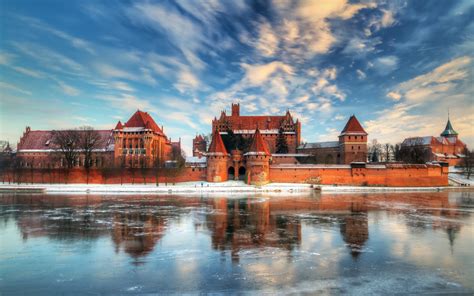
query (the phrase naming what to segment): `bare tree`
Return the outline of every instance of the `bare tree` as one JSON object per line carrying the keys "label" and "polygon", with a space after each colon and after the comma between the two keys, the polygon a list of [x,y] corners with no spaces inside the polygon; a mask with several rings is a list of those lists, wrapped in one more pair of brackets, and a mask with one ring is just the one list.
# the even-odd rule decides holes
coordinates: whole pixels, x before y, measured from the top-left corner
{"label": "bare tree", "polygon": [[152,168],[154,173],[156,186],[159,186],[159,179],[160,173],[161,173],[163,169],[163,165],[161,159],[158,157],[157,156],[153,162]]}
{"label": "bare tree", "polygon": [[69,171],[73,168],[80,153],[79,148],[80,142],[80,136],[78,130],[56,130],[52,132],[53,136],[53,141],[55,145],[55,149],[63,156],[66,175],[66,184],[68,181]]}
{"label": "bare tree", "polygon": [[385,162],[389,162],[391,157],[392,147],[389,143],[385,143],[383,146],[383,159]]}
{"label": "bare tree", "polygon": [[95,149],[99,146],[101,137],[99,133],[91,127],[85,126],[79,129],[79,140],[78,147],[83,155],[84,157],[84,168],[86,172],[86,183],[89,183],[90,170],[93,165],[93,153]]}
{"label": "bare tree", "polygon": [[423,139],[421,138],[415,138],[405,145],[402,145],[400,151],[400,156],[401,160],[408,163],[421,164],[425,163],[427,159],[427,156],[426,156],[429,152],[425,146],[423,144]]}
{"label": "bare tree", "polygon": [[401,148],[401,144],[398,143],[394,145],[393,144],[392,149],[394,156],[395,161],[399,161],[403,160],[401,158],[401,152],[400,154]]}
{"label": "bare tree", "polygon": [[148,160],[146,156],[144,156],[139,159],[139,161],[140,169],[143,180],[143,182],[146,186],[146,178],[148,170]]}
{"label": "bare tree", "polygon": [[372,162],[379,162],[382,149],[381,144],[380,145],[376,139],[374,139],[369,147],[369,161]]}
{"label": "bare tree", "polygon": [[470,179],[470,177],[473,173],[474,169],[474,151],[469,149],[465,148],[464,153],[465,156],[461,164],[463,171],[467,178],[468,179]]}

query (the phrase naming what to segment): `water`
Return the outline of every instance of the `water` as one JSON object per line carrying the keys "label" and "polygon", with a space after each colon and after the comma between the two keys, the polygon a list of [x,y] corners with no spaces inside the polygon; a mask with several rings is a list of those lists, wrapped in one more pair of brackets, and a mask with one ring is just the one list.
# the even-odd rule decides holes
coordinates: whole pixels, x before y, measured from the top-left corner
{"label": "water", "polygon": [[234,292],[279,294],[284,293],[335,294],[474,293],[474,192],[459,192],[319,195],[269,197],[264,195],[236,197],[148,196],[0,195],[0,294],[87,294],[188,293],[230,293]]}

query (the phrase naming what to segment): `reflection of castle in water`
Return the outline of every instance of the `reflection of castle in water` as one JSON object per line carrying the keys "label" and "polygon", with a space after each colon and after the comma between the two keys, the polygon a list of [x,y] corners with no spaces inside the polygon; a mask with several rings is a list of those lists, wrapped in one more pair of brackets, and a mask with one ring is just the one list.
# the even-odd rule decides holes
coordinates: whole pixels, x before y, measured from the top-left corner
{"label": "reflection of castle in water", "polygon": [[[210,232],[213,249],[224,251],[229,250],[233,260],[239,260],[240,251],[248,249],[277,248],[290,252],[301,245],[302,237],[302,225],[321,227],[325,222],[332,228],[334,220],[324,220],[328,216],[335,217],[343,240],[354,258],[358,256],[369,238],[368,211],[384,209],[387,213],[403,214],[407,226],[418,230],[428,228],[444,230],[452,247],[462,224],[458,221],[461,215],[468,215],[467,212],[457,210],[458,204],[450,203],[448,191],[429,195],[421,195],[416,193],[394,194],[354,194],[349,196],[333,195],[322,195],[317,197],[295,198],[291,197],[232,199],[223,198],[205,199],[175,196],[159,199],[152,197],[135,201],[128,199],[114,199],[112,204],[100,197],[93,196],[68,198],[51,196],[45,196],[30,198],[25,196],[5,197],[0,200],[0,204],[28,205],[25,211],[17,211],[2,218],[14,217],[25,240],[34,237],[47,237],[52,239],[83,240],[92,240],[110,234],[117,251],[122,250],[136,259],[149,254],[163,237],[170,220],[199,207],[205,206],[213,211],[205,213],[205,223]],[[416,215],[442,217],[444,219],[435,219],[429,224],[420,222],[420,218],[412,217],[414,208],[417,208]],[[393,202],[406,206],[394,207]]]}

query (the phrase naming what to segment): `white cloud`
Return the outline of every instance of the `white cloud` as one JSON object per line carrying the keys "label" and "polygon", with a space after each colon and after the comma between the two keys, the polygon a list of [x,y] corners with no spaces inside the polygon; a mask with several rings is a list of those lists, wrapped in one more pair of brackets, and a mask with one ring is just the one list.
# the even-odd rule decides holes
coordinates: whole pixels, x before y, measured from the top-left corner
{"label": "white cloud", "polygon": [[0,81],[0,88],[10,90],[16,91],[27,95],[31,95],[32,93],[29,91],[19,87],[13,84],[8,83]]}
{"label": "white cloud", "polygon": [[76,96],[80,94],[80,91],[77,89],[63,82],[64,81],[57,80],[57,82],[61,90],[66,94],[70,96]]}
{"label": "white cloud", "polygon": [[289,75],[293,75],[293,68],[290,66],[283,63],[279,61],[275,61],[267,64],[257,65],[251,65],[243,63],[241,66],[244,68],[245,72],[244,82],[250,83],[252,85],[260,85],[268,80],[274,73],[281,72]]}
{"label": "white cloud", "polygon": [[358,79],[363,80],[368,76],[362,71],[363,70],[358,69],[357,68],[356,72]]}
{"label": "white cloud", "polygon": [[395,101],[399,101],[401,98],[402,97],[400,93],[394,91],[390,91],[392,92],[387,93],[387,97],[388,97]]}
{"label": "white cloud", "polygon": [[103,63],[97,63],[95,66],[98,71],[103,75],[110,78],[119,78],[131,80],[135,80],[137,78],[130,73],[130,72],[123,70],[111,65]]}
{"label": "white cloud", "polygon": [[18,66],[12,66],[12,70],[13,69],[18,72],[23,74],[26,75],[37,78],[44,78],[45,76],[45,74],[35,70],[33,70]]}
{"label": "white cloud", "polygon": [[382,75],[386,75],[392,72],[397,69],[398,69],[399,58],[395,56],[391,55],[387,56],[385,56],[375,59],[373,63],[373,67],[378,73]]}
{"label": "white cloud", "polygon": [[256,47],[260,52],[263,56],[270,57],[274,55],[277,52],[278,48],[279,41],[276,35],[271,26],[268,22],[265,22],[259,26],[259,38]]}

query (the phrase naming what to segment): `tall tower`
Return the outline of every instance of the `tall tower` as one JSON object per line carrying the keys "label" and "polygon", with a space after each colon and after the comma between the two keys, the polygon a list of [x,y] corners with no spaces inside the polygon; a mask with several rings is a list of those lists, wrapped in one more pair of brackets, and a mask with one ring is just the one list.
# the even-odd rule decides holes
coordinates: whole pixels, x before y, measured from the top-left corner
{"label": "tall tower", "polygon": [[207,182],[220,182],[227,181],[228,179],[227,162],[228,164],[229,155],[226,149],[220,134],[216,128],[213,134],[212,140],[207,154]]}
{"label": "tall tower", "polygon": [[231,106],[232,111],[231,116],[240,116],[240,103],[234,104],[233,102]]}
{"label": "tall tower", "polygon": [[352,115],[346,124],[344,128],[339,136],[339,158],[338,163],[343,164],[349,164],[352,162],[367,162],[367,138],[368,134],[363,128],[355,116],[356,115]]}
{"label": "tall tower", "polygon": [[269,170],[271,154],[268,147],[257,126],[253,139],[253,141],[250,147],[249,152],[245,153],[246,160],[247,166],[247,183],[254,185],[261,185],[269,183]]}

